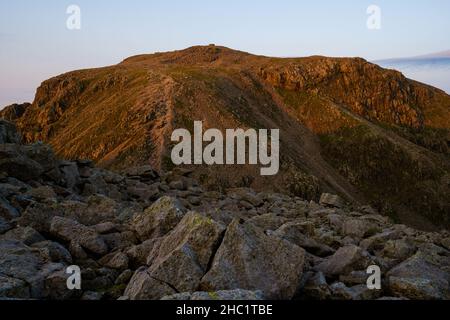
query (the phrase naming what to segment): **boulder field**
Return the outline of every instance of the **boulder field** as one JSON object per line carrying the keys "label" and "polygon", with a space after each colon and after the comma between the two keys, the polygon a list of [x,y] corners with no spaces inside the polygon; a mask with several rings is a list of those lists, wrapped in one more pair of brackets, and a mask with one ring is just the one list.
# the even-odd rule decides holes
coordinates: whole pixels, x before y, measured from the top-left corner
{"label": "boulder field", "polygon": [[[39,143],[23,146],[13,125],[2,120],[0,126],[0,299],[73,299],[94,300],[107,299],[135,300],[158,299],[198,300],[211,299],[328,299],[351,300],[386,299],[450,299],[450,235],[448,231],[426,232],[397,224],[368,206],[354,207],[335,195],[324,194],[318,203],[282,194],[254,191],[247,188],[235,188],[220,192],[206,190],[191,176],[192,172],[181,167],[165,173],[157,173],[150,166],[132,167],[119,173],[97,168],[88,160],[58,160],[49,146]],[[68,290],[66,268],[72,265],[80,266],[81,274],[81,290]],[[370,290],[367,286],[367,268],[374,265],[381,269],[381,290]]]}

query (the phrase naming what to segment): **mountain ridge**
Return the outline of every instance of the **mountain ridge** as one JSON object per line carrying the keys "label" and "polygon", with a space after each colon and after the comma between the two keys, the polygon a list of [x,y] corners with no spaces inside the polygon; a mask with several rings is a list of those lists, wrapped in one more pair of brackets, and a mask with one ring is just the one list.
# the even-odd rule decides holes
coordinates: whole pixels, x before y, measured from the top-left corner
{"label": "mountain ridge", "polygon": [[364,203],[367,198],[382,211],[400,216],[403,220],[423,226],[422,218],[441,224],[449,223],[448,184],[449,160],[448,155],[450,120],[450,97],[440,90],[405,78],[400,72],[384,69],[359,58],[330,58],[318,56],[301,58],[275,58],[259,56],[214,45],[193,47],[183,50],[130,57],[115,66],[70,72],[47,80],[38,88],[34,102],[19,116],[7,107],[0,115],[16,123],[26,142],[42,140],[51,144],[58,155],[69,159],[89,158],[106,167],[119,170],[126,167],[150,162],[156,169],[169,167],[170,133],[177,127],[191,128],[194,120],[203,120],[207,128],[281,128],[282,173],[271,180],[258,177],[256,167],[233,167],[233,175],[224,167],[202,167],[195,170],[201,181],[210,188],[225,188],[238,185],[264,189],[285,190],[310,199],[317,198],[321,191],[334,191],[356,203]]}

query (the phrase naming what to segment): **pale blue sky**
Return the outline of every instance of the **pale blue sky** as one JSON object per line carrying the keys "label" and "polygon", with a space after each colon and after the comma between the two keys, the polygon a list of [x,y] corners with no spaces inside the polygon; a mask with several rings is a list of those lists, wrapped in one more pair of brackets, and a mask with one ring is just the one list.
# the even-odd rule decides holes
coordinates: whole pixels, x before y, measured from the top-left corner
{"label": "pale blue sky", "polygon": [[[331,56],[360,56],[370,60],[395,57],[412,56],[450,49],[450,1],[446,0],[316,0],[312,1],[292,0],[267,1],[263,0],[229,0],[225,1],[201,0],[145,0],[0,0],[0,106],[14,102],[31,101],[36,88],[43,80],[69,70],[114,64],[129,56],[142,53],[180,49],[193,45],[214,43],[254,53],[275,56],[304,56],[316,54]],[[82,28],[78,31],[71,31],[66,28],[66,9],[71,3],[81,7]],[[377,4],[382,10],[382,29],[375,31],[366,28],[367,17],[366,10],[370,4]]]}

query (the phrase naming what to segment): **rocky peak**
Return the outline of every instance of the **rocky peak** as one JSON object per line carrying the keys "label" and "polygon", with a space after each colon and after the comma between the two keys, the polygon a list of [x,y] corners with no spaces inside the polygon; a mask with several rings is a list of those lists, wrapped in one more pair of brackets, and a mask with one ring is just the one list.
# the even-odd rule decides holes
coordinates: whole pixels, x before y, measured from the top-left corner
{"label": "rocky peak", "polygon": [[131,57],[117,65],[103,68],[70,72],[45,81],[38,89],[34,102],[10,118],[18,127],[27,143],[42,141],[51,145],[58,156],[68,159],[86,158],[105,168],[119,170],[129,167],[150,165],[157,171],[170,170],[173,166],[170,160],[171,134],[175,128],[192,129],[194,121],[202,120],[207,127],[222,130],[233,128],[279,128],[282,154],[280,173],[270,181],[261,177],[253,166],[235,166],[195,167],[194,175],[206,188],[217,191],[224,187],[251,187],[259,191],[280,191],[318,201],[321,194],[328,192],[339,195],[355,204],[368,202],[381,211],[407,224],[418,226],[448,225],[450,191],[446,182],[449,173],[450,97],[442,91],[406,78],[398,72],[384,69],[359,58],[329,58],[325,57],[279,58],[257,56],[223,47],[212,45],[191,47],[184,50]]}

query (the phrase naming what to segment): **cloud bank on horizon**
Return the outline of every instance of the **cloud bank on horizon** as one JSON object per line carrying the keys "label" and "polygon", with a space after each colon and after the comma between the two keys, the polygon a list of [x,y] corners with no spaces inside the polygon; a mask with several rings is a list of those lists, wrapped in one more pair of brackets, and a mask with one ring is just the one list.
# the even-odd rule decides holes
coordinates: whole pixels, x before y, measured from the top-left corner
{"label": "cloud bank on horizon", "polygon": [[[164,1],[124,0],[110,1],[104,0],[90,1],[86,0],[58,1],[45,0],[32,2],[25,0],[8,1],[0,0],[0,70],[0,107],[15,102],[31,101],[38,85],[44,80],[61,73],[76,69],[96,67],[118,63],[124,58],[137,54],[182,49],[193,45],[215,43],[235,49],[271,56],[305,56],[317,54],[329,56],[359,56],[371,60],[416,56],[450,49],[450,21],[447,16],[450,11],[450,2],[445,0],[418,1],[358,0],[345,0],[338,2],[319,0],[314,2],[293,0],[269,1],[245,1],[232,0],[221,3],[202,0],[187,2],[179,0]],[[80,28],[69,28],[68,20],[77,12],[68,10],[71,5],[79,7]],[[419,73],[411,75],[424,82],[430,81]],[[369,28],[369,20],[375,18],[375,25],[380,28]],[[431,80],[430,84],[440,85],[441,81]],[[380,12],[369,11],[374,5]],[[444,85],[446,80],[444,71]]]}

